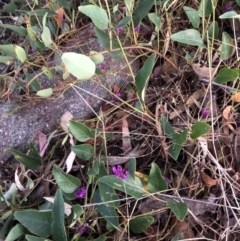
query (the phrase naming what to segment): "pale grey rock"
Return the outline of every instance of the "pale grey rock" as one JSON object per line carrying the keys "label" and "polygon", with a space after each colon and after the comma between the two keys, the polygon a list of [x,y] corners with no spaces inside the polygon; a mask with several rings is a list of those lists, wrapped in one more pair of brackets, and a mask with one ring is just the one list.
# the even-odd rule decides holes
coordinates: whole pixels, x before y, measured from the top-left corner
{"label": "pale grey rock", "polygon": [[[5,162],[12,157],[11,153],[4,151],[8,149],[15,149],[21,151],[26,151],[28,148],[28,142],[37,142],[38,131],[42,131],[44,134],[48,134],[57,128],[60,118],[66,111],[70,111],[75,119],[82,119],[95,116],[91,108],[98,112],[99,107],[104,103],[104,100],[112,100],[112,96],[100,85],[103,85],[110,89],[111,89],[114,84],[122,85],[125,81],[131,81],[132,79],[126,63],[125,59],[113,59],[108,55],[104,55],[104,64],[106,68],[106,75],[98,80],[79,81],[76,85],[82,89],[78,89],[69,88],[58,98],[52,98],[36,100],[36,98],[30,99],[17,103],[13,98],[8,101],[1,101],[0,104],[0,162]],[[75,52],[88,54],[90,50],[98,51],[102,51],[103,49],[96,38],[93,35],[92,29],[87,29],[87,32],[83,32],[78,40],[82,44],[78,47],[66,47],[63,52]],[[59,86],[59,83],[65,84],[61,79],[61,77],[56,75],[54,79],[50,80],[43,74],[37,79],[46,87],[54,87]],[[136,73],[139,68],[139,62],[135,60],[132,64],[133,73]],[[17,106],[22,106],[19,110],[13,111]],[[129,61],[133,60],[131,57]],[[15,99],[18,100],[17,96]]]}

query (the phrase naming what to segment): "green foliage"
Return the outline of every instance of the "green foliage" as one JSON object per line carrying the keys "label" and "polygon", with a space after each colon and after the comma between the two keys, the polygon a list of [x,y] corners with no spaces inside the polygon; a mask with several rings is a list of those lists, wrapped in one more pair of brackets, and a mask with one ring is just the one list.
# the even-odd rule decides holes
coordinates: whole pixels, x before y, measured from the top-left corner
{"label": "green foliage", "polygon": [[91,160],[89,159],[93,156],[94,152],[94,148],[91,145],[87,144],[82,144],[80,145],[76,145],[71,148],[74,153],[80,158],[86,161]]}
{"label": "green foliage", "polygon": [[169,206],[171,210],[179,221],[183,221],[185,218],[188,212],[188,207],[185,203],[181,202],[169,201],[167,201],[167,205]]}
{"label": "green foliage", "polygon": [[231,37],[230,37],[228,33],[224,32],[222,34],[222,39],[221,50],[220,57],[222,60],[226,60],[227,59],[232,55],[233,51],[233,41]]}
{"label": "green foliage", "polygon": [[141,233],[145,231],[154,221],[154,218],[151,216],[144,216],[142,217],[137,217],[130,220],[130,228],[132,232],[137,233]]}
{"label": "green foliage", "polygon": [[200,23],[200,17],[197,11],[194,9],[190,7],[184,6],[183,8],[190,21],[194,28],[198,28]]}
{"label": "green foliage", "polygon": [[239,77],[239,73],[235,69],[231,69],[224,67],[220,69],[215,79],[215,82],[222,84],[224,84],[228,82],[234,81]]}
{"label": "green foliage", "polygon": [[201,122],[199,122],[195,123],[192,127],[192,132],[191,137],[192,139],[196,139],[201,136],[208,133],[210,131],[211,127],[211,126],[205,123]]}

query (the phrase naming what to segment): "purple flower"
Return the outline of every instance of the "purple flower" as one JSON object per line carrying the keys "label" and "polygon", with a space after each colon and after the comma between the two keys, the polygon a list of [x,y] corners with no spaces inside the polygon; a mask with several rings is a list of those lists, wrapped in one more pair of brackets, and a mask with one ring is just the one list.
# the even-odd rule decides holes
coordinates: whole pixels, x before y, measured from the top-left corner
{"label": "purple flower", "polygon": [[99,68],[101,72],[103,72],[107,69],[106,68],[105,64],[100,64]]}
{"label": "purple flower", "polygon": [[29,50],[30,54],[32,54],[36,52],[36,49],[34,48],[30,48],[30,52]]}
{"label": "purple flower", "polygon": [[208,109],[204,109],[201,111],[201,115],[204,116],[208,116],[210,114],[210,110]]}
{"label": "purple flower", "polygon": [[120,27],[116,28],[118,35],[122,30],[123,32],[123,27]]}
{"label": "purple flower", "polygon": [[75,196],[78,198],[84,198],[87,192],[86,189],[86,187],[81,187],[77,189],[75,193]]}
{"label": "purple flower", "polygon": [[140,28],[140,26],[136,26],[135,28],[134,26],[134,31],[135,33],[139,32]]}
{"label": "purple flower", "polygon": [[117,100],[121,97],[121,93],[119,92],[118,92],[114,95],[114,101],[119,101]]}
{"label": "purple flower", "polygon": [[125,6],[122,7],[123,12],[126,12],[127,11],[127,7]]}
{"label": "purple flower", "polygon": [[112,171],[116,177],[117,177],[123,180],[127,180],[125,179],[129,176],[129,172],[127,171],[124,172],[121,165],[117,165],[117,167],[115,166],[112,167]]}
{"label": "purple flower", "polygon": [[138,99],[134,99],[133,101],[133,105],[136,106],[136,104],[140,101]]}
{"label": "purple flower", "polygon": [[165,180],[167,184],[170,184],[171,182],[171,180],[167,177],[165,177]]}
{"label": "purple flower", "polygon": [[86,224],[82,225],[79,229],[79,233],[82,233],[80,234],[84,233],[89,225],[87,222]]}
{"label": "purple flower", "polygon": [[231,6],[232,5],[229,4],[225,5],[224,10],[226,11],[230,11],[231,10]]}

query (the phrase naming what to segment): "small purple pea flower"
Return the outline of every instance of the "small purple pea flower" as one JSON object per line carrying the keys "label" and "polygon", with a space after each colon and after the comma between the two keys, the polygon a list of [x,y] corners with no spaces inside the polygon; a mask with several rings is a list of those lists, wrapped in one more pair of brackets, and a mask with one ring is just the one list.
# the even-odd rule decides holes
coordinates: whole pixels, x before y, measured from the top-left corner
{"label": "small purple pea flower", "polygon": [[232,5],[229,4],[225,5],[224,10],[226,11],[230,11],[231,10],[231,6]]}
{"label": "small purple pea flower", "polygon": [[165,177],[165,180],[167,184],[170,184],[171,182],[171,180],[167,177]]}
{"label": "small purple pea flower", "polygon": [[121,93],[119,92],[118,92],[114,95],[114,101],[119,101],[117,100],[121,97]]}
{"label": "small purple pea flower", "polygon": [[100,64],[99,68],[101,72],[103,72],[107,69],[106,68],[105,64]]}
{"label": "small purple pea flower", "polygon": [[84,198],[86,196],[87,190],[86,192],[86,187],[81,187],[77,189],[75,193],[75,196],[78,198]]}
{"label": "small purple pea flower", "polygon": [[79,233],[82,233],[80,234],[84,233],[89,225],[90,224],[86,223],[79,228]]}
{"label": "small purple pea flower", "polygon": [[127,180],[125,179],[129,176],[129,172],[127,171],[124,172],[121,165],[117,165],[117,167],[115,166],[112,167],[112,171],[116,177],[117,177],[123,180]]}
{"label": "small purple pea flower", "polygon": [[125,6],[122,7],[123,12],[126,12],[127,11],[127,7]]}
{"label": "small purple pea flower", "polygon": [[210,114],[210,110],[208,109],[204,109],[201,111],[201,115],[204,116],[208,116]]}
{"label": "small purple pea flower", "polygon": [[116,29],[116,30],[118,34],[122,31],[123,31],[123,27],[119,27],[117,28]]}
{"label": "small purple pea flower", "polygon": [[140,26],[136,26],[135,28],[134,26],[134,31],[135,33],[139,32],[140,28]]}

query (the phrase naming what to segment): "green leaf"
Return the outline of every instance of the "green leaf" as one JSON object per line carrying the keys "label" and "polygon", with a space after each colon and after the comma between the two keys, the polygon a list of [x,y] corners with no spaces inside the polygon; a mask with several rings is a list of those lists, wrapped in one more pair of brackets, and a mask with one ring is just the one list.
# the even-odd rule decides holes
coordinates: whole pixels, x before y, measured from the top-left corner
{"label": "green leaf", "polygon": [[125,17],[119,21],[119,22],[116,26],[116,28],[128,26],[126,25],[130,22],[131,18],[130,16],[127,16]]}
{"label": "green leaf", "polygon": [[91,59],[91,58],[85,55],[76,53],[74,52],[67,52],[63,54],[61,58],[68,71],[74,76],[80,80],[84,80],[89,79],[95,74],[96,65],[95,64]]}
{"label": "green leaf", "polygon": [[104,56],[102,54],[95,51],[90,51],[89,56],[91,59],[95,64],[99,64],[103,62],[104,60]]}
{"label": "green leaf", "polygon": [[200,23],[200,18],[197,11],[194,9],[190,7],[186,6],[183,7],[183,8],[185,12],[188,17],[189,21],[190,21],[194,28],[198,28]]}
{"label": "green leaf", "polygon": [[240,0],[236,0],[238,6],[240,6]]}
{"label": "green leaf", "polygon": [[51,212],[46,212],[28,209],[29,210],[21,211],[16,211],[14,214],[15,219],[17,220],[32,233],[41,237],[48,237],[51,233],[51,227],[52,219]]}
{"label": "green leaf", "polygon": [[186,204],[182,202],[167,201],[167,205],[169,206],[171,210],[179,221],[183,221],[185,218],[188,212],[188,208],[187,204]]}
{"label": "green leaf", "polygon": [[169,122],[167,118],[163,115],[161,115],[160,121],[162,128],[164,132],[164,134],[168,135],[168,136],[172,137],[172,136],[175,132],[175,131]]}
{"label": "green leaf", "polygon": [[77,178],[65,173],[56,165],[54,165],[52,172],[56,181],[56,182],[58,185],[62,190],[64,192],[68,194],[72,193],[81,185],[81,181]]}
{"label": "green leaf", "polygon": [[130,176],[134,181],[135,179],[136,165],[136,159],[134,158],[132,159],[128,162],[128,165],[127,165]]}
{"label": "green leaf", "polygon": [[186,29],[188,30],[184,30],[171,35],[171,39],[174,41],[181,42],[179,43],[187,44],[200,47],[203,48],[205,47],[201,38],[199,31],[198,31],[194,29]]}
{"label": "green leaf", "polygon": [[23,233],[24,235],[24,227],[20,224],[16,224],[10,231],[7,236],[5,240],[6,241],[13,241],[20,237]]}
{"label": "green leaf", "polygon": [[94,135],[92,131],[85,125],[79,122],[73,121],[69,121],[68,123],[68,127],[70,131],[78,141],[83,142],[84,142],[90,139],[94,138]]}
{"label": "green leaf", "polygon": [[215,79],[216,84],[217,83],[224,84],[230,81],[231,81],[231,82],[236,80],[239,76],[238,72],[233,69],[230,69],[226,67],[224,67],[220,69]]}
{"label": "green leaf", "polygon": [[156,163],[152,163],[150,173],[148,178],[148,182],[147,187],[148,185],[148,191],[151,193],[167,190],[168,186],[161,173],[161,171],[157,164]]}
{"label": "green leaf", "polygon": [[199,122],[195,123],[192,127],[192,132],[191,137],[192,139],[196,139],[201,136],[208,133],[209,132],[211,128],[210,125],[207,124],[202,122]]}
{"label": "green leaf", "polygon": [[45,8],[43,9],[35,9],[32,11],[22,11],[20,12],[25,12],[28,14],[26,15],[33,16],[39,16],[43,17],[47,12],[47,16],[48,18],[51,17],[57,16],[57,13],[52,10]]}
{"label": "green leaf", "polygon": [[155,13],[149,13],[148,16],[151,22],[153,22],[158,29],[160,30],[161,28],[161,20],[157,14]]}
{"label": "green leaf", "polygon": [[103,47],[104,49],[109,51],[109,55],[113,58],[122,58],[123,56],[123,54],[121,50],[115,51],[110,52],[110,41],[113,41],[112,42],[112,50],[121,48],[118,42],[115,38],[113,38],[110,40],[109,35],[106,33],[97,28],[94,28],[94,32],[100,43]]}
{"label": "green leaf", "polygon": [[9,63],[14,61],[14,59],[10,56],[0,56],[0,62],[5,64],[8,65]]}
{"label": "green leaf", "polygon": [[115,208],[106,206],[105,204],[102,204],[102,202],[99,191],[98,189],[94,192],[93,197],[93,202],[99,204],[95,206],[97,207],[96,208],[103,218],[114,227],[117,229],[119,225],[118,220],[118,215],[115,210]]}
{"label": "green leaf", "polygon": [[31,157],[25,154],[15,150],[11,149],[9,151],[13,154],[16,160],[24,165],[26,168],[31,169],[35,169],[42,164],[42,160],[38,158]]}
{"label": "green leaf", "polygon": [[179,155],[182,148],[182,145],[176,144],[171,144],[169,148],[168,147],[168,151],[171,156],[174,160],[177,160]]}
{"label": "green leaf", "polygon": [[80,204],[76,204],[72,206],[72,209],[74,213],[74,217],[75,215],[74,220],[76,220],[77,221],[84,212],[84,211],[81,205]]}
{"label": "green leaf", "polygon": [[53,92],[52,88],[48,88],[46,89],[45,89],[37,91],[36,95],[42,97],[46,97],[46,98],[52,95],[53,93]]}
{"label": "green leaf", "polygon": [[200,17],[207,17],[212,14],[213,11],[212,0],[201,0],[201,2],[198,9],[198,13]]}
{"label": "green leaf", "polygon": [[65,228],[64,219],[64,208],[65,210],[63,195],[62,196],[62,191],[59,189],[58,189],[55,195],[52,211],[52,223],[51,230],[52,228],[52,233],[54,240],[63,241],[67,241],[67,237]]}
{"label": "green leaf", "polygon": [[25,237],[27,241],[47,241],[47,239],[46,238],[42,238],[30,235],[26,235]]}
{"label": "green leaf", "polygon": [[143,217],[138,217],[131,219],[129,223],[131,231],[138,234],[143,232],[150,226],[151,226],[154,221],[154,218],[151,216],[141,216]]}
{"label": "green leaf", "polygon": [[229,58],[232,54],[234,49],[233,45],[233,41],[232,39],[227,32],[223,32],[222,35],[222,42],[221,47],[220,58],[221,60],[225,60]]}
{"label": "green leaf", "polygon": [[10,29],[14,31],[20,35],[24,36],[25,38],[27,35],[27,30],[25,28],[18,26],[7,24],[0,24],[0,27]]}
{"label": "green leaf", "polygon": [[218,17],[221,19],[236,18],[240,18],[240,14],[239,16],[235,11],[230,11],[226,12]]}
{"label": "green leaf", "polygon": [[173,144],[183,145],[186,141],[187,139],[188,129],[186,128],[184,128],[183,132],[179,133],[173,133],[172,136],[172,140]]}
{"label": "green leaf", "polygon": [[143,103],[145,98],[145,93],[147,85],[148,80],[152,72],[153,67],[154,67],[156,56],[156,54],[154,53],[147,59],[142,67],[138,72],[136,76],[135,81],[136,86],[139,97],[140,98]]}
{"label": "green leaf", "polygon": [[93,155],[94,153],[94,149],[92,145],[88,144],[80,144],[82,145],[78,145],[72,146],[71,150],[80,158],[85,161],[91,160],[90,159]]}
{"label": "green leaf", "polygon": [[154,3],[154,0],[140,0],[142,1],[138,1],[138,4],[134,12],[134,18],[133,16],[134,25],[135,27],[139,25],[142,19],[148,14],[152,7]]}
{"label": "green leaf", "polygon": [[43,73],[50,79],[53,79],[55,75],[55,70],[54,69],[50,69],[44,66],[42,68]]}
{"label": "green leaf", "polygon": [[106,12],[103,8],[93,5],[86,5],[84,6],[80,6],[78,7],[79,11],[83,13],[89,17],[97,28],[104,30],[105,29],[108,27],[108,22],[109,22],[107,13]]}
{"label": "green leaf", "polygon": [[14,2],[10,2],[12,3],[9,3],[3,6],[3,10],[6,12],[10,13],[14,13],[17,9],[18,7],[17,6]]}
{"label": "green leaf", "polygon": [[102,182],[99,182],[98,184],[99,190],[99,194],[103,203],[108,207],[117,207],[121,204],[120,203],[118,196],[115,191],[112,187]]}
{"label": "green leaf", "polygon": [[214,39],[218,39],[219,31],[219,29],[217,21],[213,21],[210,25],[208,29],[208,32],[209,38]]}
{"label": "green leaf", "polygon": [[72,6],[72,1],[62,0],[56,0],[56,1],[61,7],[65,7],[66,9],[70,10]]}
{"label": "green leaf", "polygon": [[143,193],[142,184],[139,178],[135,177],[135,180],[134,180],[130,177],[129,177],[125,180],[123,180],[113,175],[108,175],[110,176],[104,176],[100,178],[99,177],[99,182],[102,182],[110,186],[115,189],[119,190],[132,196],[137,199],[141,198]]}
{"label": "green leaf", "polygon": [[21,47],[17,45],[15,45],[15,52],[19,60],[23,63],[27,60],[25,59],[27,59],[25,50]]}
{"label": "green leaf", "polygon": [[0,45],[0,51],[3,55],[7,55],[12,57],[15,58],[16,58],[15,48],[13,44],[8,44],[4,45]]}
{"label": "green leaf", "polygon": [[51,45],[52,41],[51,34],[49,28],[45,25],[46,23],[47,12],[44,16],[42,21],[43,25],[43,31],[41,35],[41,39],[43,40],[45,47],[49,47]]}
{"label": "green leaf", "polygon": [[91,168],[88,170],[87,175],[92,175],[93,176],[98,174],[99,172],[99,161],[98,160],[94,160],[94,161]]}

